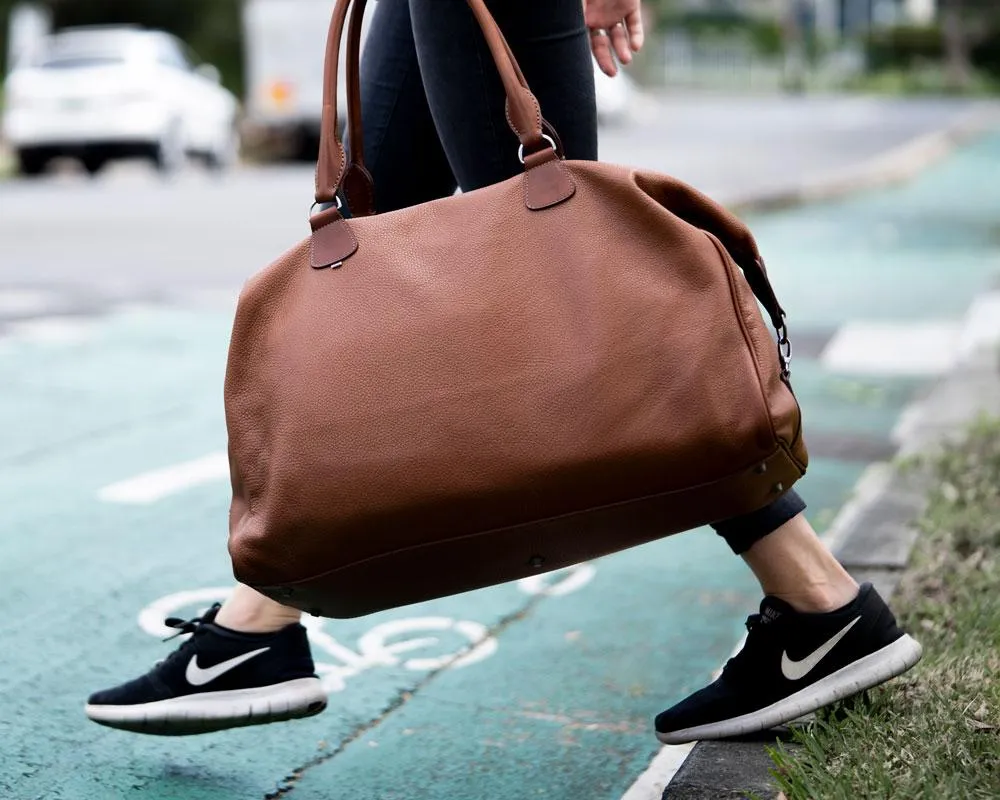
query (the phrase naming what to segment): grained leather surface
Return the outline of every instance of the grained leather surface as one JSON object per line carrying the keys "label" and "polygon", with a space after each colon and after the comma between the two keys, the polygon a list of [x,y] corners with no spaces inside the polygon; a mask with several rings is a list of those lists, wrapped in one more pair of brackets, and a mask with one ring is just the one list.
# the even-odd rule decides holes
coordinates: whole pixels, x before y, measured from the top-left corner
{"label": "grained leather surface", "polygon": [[[315,233],[249,280],[240,297],[227,366],[225,399],[233,493],[229,544],[236,578],[289,604],[326,616],[354,616],[544,571],[761,507],[790,487],[807,468],[798,406],[782,373],[775,341],[751,288],[777,323],[782,316],[750,232],[734,217],[690,187],[663,175],[603,163],[562,161],[543,145],[527,149],[526,173],[494,186],[387,214],[344,219],[332,208],[314,217]],[[337,189],[345,171],[335,159],[318,169],[318,185]],[[338,0],[333,27],[342,29],[349,1]],[[345,251],[338,270],[312,268]],[[534,191],[528,181],[542,169]]]}

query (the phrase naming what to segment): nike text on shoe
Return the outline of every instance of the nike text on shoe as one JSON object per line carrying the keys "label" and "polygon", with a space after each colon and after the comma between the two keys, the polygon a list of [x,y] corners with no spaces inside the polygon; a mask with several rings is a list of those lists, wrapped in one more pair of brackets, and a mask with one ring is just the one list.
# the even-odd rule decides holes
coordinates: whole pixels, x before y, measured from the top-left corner
{"label": "nike text on shoe", "polygon": [[772,728],[848,696],[881,683],[910,669],[921,658],[921,645],[898,628],[892,612],[869,583],[862,584],[858,597],[843,608],[827,613],[799,613],[782,600],[768,596],[762,601],[760,613],[747,618],[748,636],[744,648],[726,664],[719,679],[656,717],[657,739],[668,744],[738,736]]}
{"label": "nike text on shoe", "polygon": [[162,735],[186,735],[310,716],[321,712],[327,704],[326,694],[315,673],[305,629],[296,623],[271,634],[244,634],[214,624],[218,604],[202,616],[188,621],[169,619],[166,624],[192,636],[145,675],[111,689],[93,694],[84,709],[88,717],[101,725],[137,732]]}

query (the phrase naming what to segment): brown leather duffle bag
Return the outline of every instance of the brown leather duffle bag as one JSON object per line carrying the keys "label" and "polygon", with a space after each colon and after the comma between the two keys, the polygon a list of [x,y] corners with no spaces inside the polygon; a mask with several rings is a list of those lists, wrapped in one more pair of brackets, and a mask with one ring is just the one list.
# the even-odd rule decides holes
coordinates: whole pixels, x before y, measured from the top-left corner
{"label": "brown leather duffle bag", "polygon": [[[504,82],[511,127],[521,143],[525,172],[495,186],[376,216],[372,214],[371,181],[362,161],[358,77],[361,2],[355,2],[348,39],[348,87],[353,159],[348,165],[336,122],[337,64],[350,0],[337,0],[326,55],[324,120],[315,200],[329,205],[343,190],[353,215],[346,219],[334,204],[311,216],[312,234],[246,283],[236,313],[224,388],[232,483],[229,545],[236,578],[281,602],[324,617],[351,617],[545,572],[764,507],[804,474],[807,461],[798,406],[788,384],[784,318],[750,232],[734,216],[685,184],[652,172],[601,163],[566,160],[483,0],[469,0]],[[760,300],[778,334],[774,337],[756,302]]]}

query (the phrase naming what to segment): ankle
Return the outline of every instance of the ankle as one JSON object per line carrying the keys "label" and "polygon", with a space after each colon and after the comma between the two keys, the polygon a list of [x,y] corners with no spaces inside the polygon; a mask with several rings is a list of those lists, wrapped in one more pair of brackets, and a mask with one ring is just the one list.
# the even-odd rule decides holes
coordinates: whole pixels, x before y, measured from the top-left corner
{"label": "ankle", "polygon": [[215,621],[220,626],[243,633],[272,633],[299,621],[302,615],[298,610],[282,605],[243,585],[238,585],[217,614]]}
{"label": "ankle", "polygon": [[242,633],[273,633],[299,621],[300,615],[292,610],[287,613],[260,613],[256,612],[242,613],[238,612],[224,614],[221,609],[214,622],[224,628]]}
{"label": "ankle", "polygon": [[765,586],[765,593],[785,601],[800,613],[826,613],[839,609],[853,601],[858,596],[859,586],[850,576],[845,574],[843,578],[833,581],[824,580],[812,581],[790,588],[775,588],[769,591]]}

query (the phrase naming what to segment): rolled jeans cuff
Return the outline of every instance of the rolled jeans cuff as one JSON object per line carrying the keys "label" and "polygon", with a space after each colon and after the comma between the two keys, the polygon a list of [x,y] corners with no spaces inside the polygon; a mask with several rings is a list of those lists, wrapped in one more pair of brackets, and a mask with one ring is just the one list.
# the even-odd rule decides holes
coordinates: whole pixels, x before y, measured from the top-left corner
{"label": "rolled jeans cuff", "polygon": [[768,505],[750,513],[712,524],[713,529],[723,537],[735,554],[739,555],[745,552],[757,541],[775,530],[805,510],[806,504],[794,490],[790,490]]}

